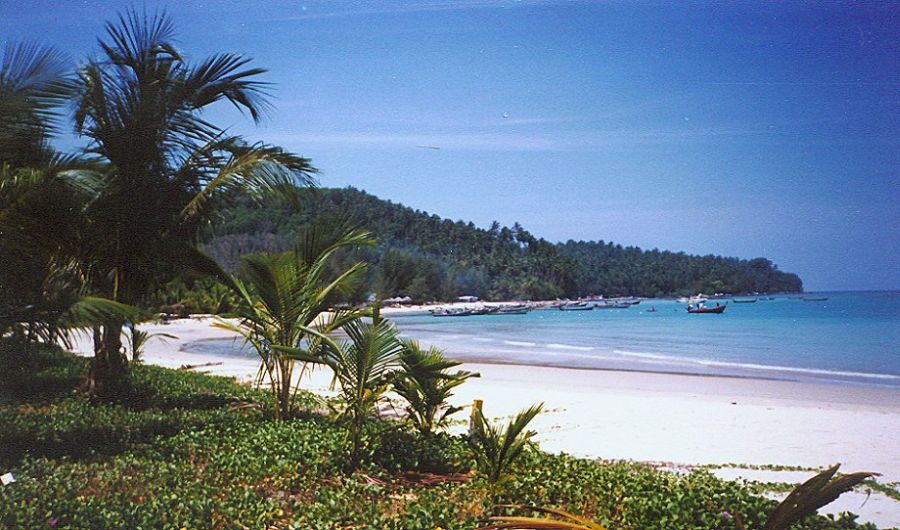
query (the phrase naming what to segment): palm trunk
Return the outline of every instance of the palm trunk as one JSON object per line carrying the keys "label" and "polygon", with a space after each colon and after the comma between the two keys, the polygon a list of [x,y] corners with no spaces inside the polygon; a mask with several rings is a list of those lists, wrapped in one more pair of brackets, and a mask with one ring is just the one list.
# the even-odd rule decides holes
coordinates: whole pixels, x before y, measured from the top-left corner
{"label": "palm trunk", "polygon": [[127,360],[122,346],[121,335],[124,322],[117,319],[110,319],[101,327],[94,327],[94,355],[84,387],[85,391],[94,396],[105,398],[120,396],[129,387],[128,368]]}
{"label": "palm trunk", "polygon": [[281,383],[280,394],[281,420],[287,420],[290,414],[291,392],[292,374],[291,365],[291,361],[286,359],[282,359],[281,364],[282,378]]}
{"label": "palm trunk", "polygon": [[362,444],[363,424],[364,418],[360,415],[358,409],[351,421],[350,433],[351,441],[351,453],[349,465],[349,472],[352,473],[358,469],[361,463],[362,457]]}

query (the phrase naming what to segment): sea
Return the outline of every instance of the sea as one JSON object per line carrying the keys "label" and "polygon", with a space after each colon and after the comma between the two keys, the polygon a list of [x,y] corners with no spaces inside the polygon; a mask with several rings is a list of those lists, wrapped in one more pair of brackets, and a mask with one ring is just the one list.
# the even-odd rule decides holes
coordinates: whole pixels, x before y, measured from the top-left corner
{"label": "sea", "polygon": [[[448,357],[462,361],[534,365],[588,369],[621,370],[773,379],[808,382],[900,388],[900,291],[883,292],[838,292],[807,294],[806,297],[827,297],[827,301],[805,301],[796,295],[775,296],[774,300],[760,298],[756,303],[735,303],[732,299],[712,300],[706,305],[728,304],[724,314],[688,314],[685,305],[672,300],[648,299],[627,309],[598,309],[587,311],[536,310],[524,315],[490,315],[436,318],[429,315],[396,317],[394,321],[403,336],[443,349]],[[183,349],[200,353],[251,354],[239,343],[228,339],[190,343]]]}

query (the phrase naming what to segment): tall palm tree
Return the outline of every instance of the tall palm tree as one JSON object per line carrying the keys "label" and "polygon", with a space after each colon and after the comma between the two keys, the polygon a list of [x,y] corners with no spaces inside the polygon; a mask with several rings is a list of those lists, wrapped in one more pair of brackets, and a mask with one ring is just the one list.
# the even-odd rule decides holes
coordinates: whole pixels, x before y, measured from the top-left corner
{"label": "tall palm tree", "polygon": [[[300,186],[314,186],[314,169],[309,160],[261,143],[252,144],[229,134],[203,117],[202,110],[218,102],[228,102],[258,122],[268,107],[266,84],[258,79],[264,70],[247,66],[250,60],[237,54],[220,53],[192,65],[173,45],[173,24],[165,13],[149,16],[130,11],[106,26],[106,37],[99,40],[102,55],[81,68],[71,85],[76,131],[89,140],[88,152],[99,157],[108,167],[96,175],[103,186],[89,207],[83,260],[91,263],[91,287],[108,298],[138,305],[161,284],[187,269],[225,278],[220,269],[197,249],[197,239],[217,208],[240,192],[262,193],[276,190],[290,194]],[[88,380],[88,389],[101,394],[127,384],[127,365],[121,342],[123,320],[112,319],[97,330],[95,354]]]}
{"label": "tall palm tree", "polygon": [[339,272],[331,273],[329,267],[336,253],[345,248],[371,244],[367,233],[359,230],[327,234],[319,226],[306,229],[296,250],[274,255],[253,255],[244,257],[240,274],[229,279],[229,283],[238,294],[239,304],[230,315],[238,321],[219,319],[215,326],[241,334],[259,355],[261,360],[259,382],[268,382],[275,401],[275,417],[280,420],[289,417],[296,361],[309,362],[322,362],[315,354],[323,341],[332,341],[326,335],[360,316],[355,311],[340,311],[326,314],[333,294],[353,288],[353,284],[365,271],[365,263],[358,262]]}
{"label": "tall palm tree", "polygon": [[11,333],[25,339],[25,350],[35,340],[68,343],[70,329],[93,325],[110,318],[140,318],[142,313],[134,308],[93,296],[86,290],[85,265],[74,258],[81,246],[80,229],[85,223],[85,208],[93,194],[88,171],[96,167],[95,162],[78,156],[59,153],[48,143],[59,129],[60,108],[70,93],[65,75],[66,61],[63,55],[54,49],[33,43],[7,43],[0,52],[0,264],[0,335]]}

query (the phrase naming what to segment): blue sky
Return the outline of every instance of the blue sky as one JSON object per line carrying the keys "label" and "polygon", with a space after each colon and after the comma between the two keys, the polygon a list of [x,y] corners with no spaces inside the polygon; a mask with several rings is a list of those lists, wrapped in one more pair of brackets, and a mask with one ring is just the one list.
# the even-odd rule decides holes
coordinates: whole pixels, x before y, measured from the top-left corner
{"label": "blue sky", "polygon": [[209,1],[148,2],[0,0],[0,39],[36,39],[56,45],[77,60],[93,53],[104,22],[130,6],[167,10],[177,24],[180,48],[190,57],[201,58],[215,51],[241,51],[269,70],[275,110],[259,128],[227,108],[215,109],[210,117],[249,137],[280,145],[312,158],[321,171],[322,186],[352,186],[433,213],[482,225],[519,222],[536,235],[552,240],[599,239],[644,247],[773,259],[783,270],[800,273],[808,289],[900,289],[900,4],[708,2],[412,1],[361,2]]}

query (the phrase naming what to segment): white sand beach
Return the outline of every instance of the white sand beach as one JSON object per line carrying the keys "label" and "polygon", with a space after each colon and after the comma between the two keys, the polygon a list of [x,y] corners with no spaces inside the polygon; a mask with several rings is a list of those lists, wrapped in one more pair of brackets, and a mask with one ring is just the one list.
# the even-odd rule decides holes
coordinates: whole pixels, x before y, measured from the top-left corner
{"label": "white sand beach", "polygon": [[[487,364],[466,364],[464,368],[482,374],[457,390],[456,404],[468,404],[482,398],[487,417],[504,418],[531,404],[543,401],[546,411],[533,422],[543,449],[586,457],[644,461],[681,469],[704,464],[732,464],[821,467],[840,462],[844,471],[874,471],[882,474],[879,482],[900,482],[900,392],[888,389],[735,378]],[[249,381],[256,373],[258,364],[253,358],[183,352],[184,345],[199,340],[231,337],[231,333],[211,327],[212,318],[193,318],[144,328],[176,335],[178,340],[152,341],[145,350],[145,362],[170,367],[219,363],[199,370]],[[849,495],[826,508],[823,512],[852,511],[882,527],[900,527],[900,503],[876,492],[867,501],[864,494]],[[726,468],[715,472],[725,477],[770,481],[796,481],[813,474]],[[328,392],[329,372],[319,369],[302,386],[315,392]],[[79,352],[90,354],[90,341],[84,338],[78,345]]]}

